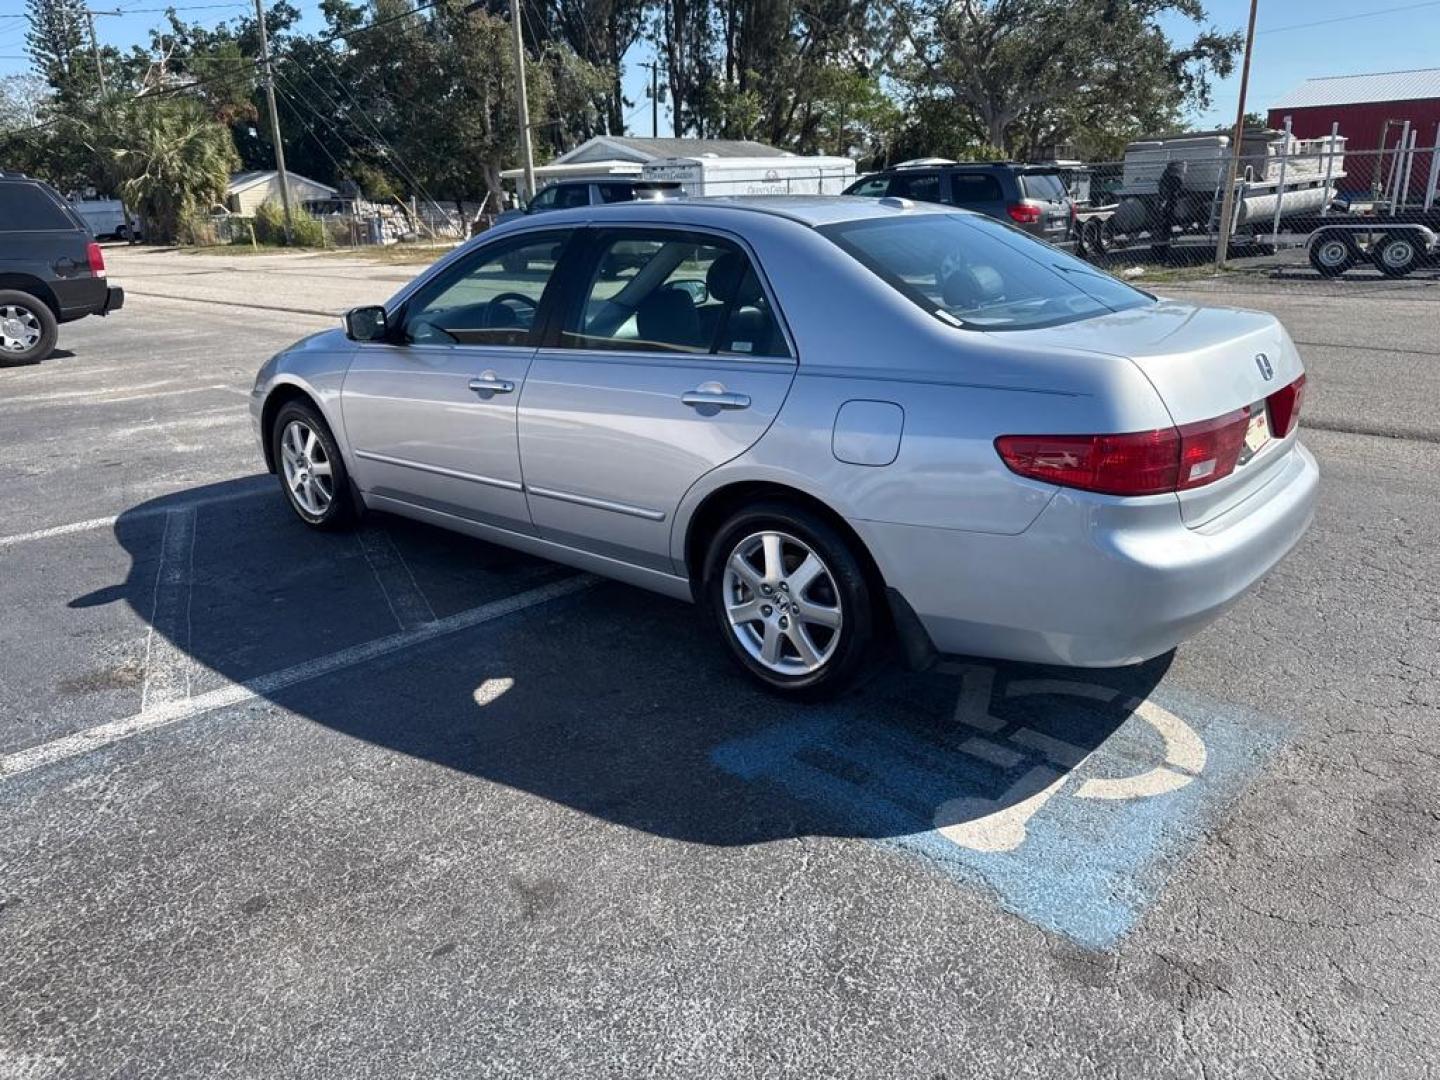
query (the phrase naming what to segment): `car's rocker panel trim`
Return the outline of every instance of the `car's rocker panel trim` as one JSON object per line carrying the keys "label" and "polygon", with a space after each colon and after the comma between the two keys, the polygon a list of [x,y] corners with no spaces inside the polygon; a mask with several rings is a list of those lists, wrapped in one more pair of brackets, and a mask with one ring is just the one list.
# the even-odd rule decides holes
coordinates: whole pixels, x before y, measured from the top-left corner
{"label": "car's rocker panel trim", "polygon": [[472,520],[389,496],[364,493],[363,498],[367,508],[390,512],[467,534],[483,540],[662,594],[678,600],[693,601],[690,581],[686,578],[636,565],[629,562],[582,550],[531,535]]}
{"label": "car's rocker panel trim", "polygon": [[356,457],[385,464],[477,483],[483,485],[519,492],[524,490],[524,486],[519,482],[477,474],[385,455],[370,451],[358,449],[354,451]]}
{"label": "car's rocker panel trim", "polygon": [[664,521],[667,515],[664,511],[635,506],[623,503],[546,488],[527,485],[523,489],[530,495],[617,513],[657,522]]}

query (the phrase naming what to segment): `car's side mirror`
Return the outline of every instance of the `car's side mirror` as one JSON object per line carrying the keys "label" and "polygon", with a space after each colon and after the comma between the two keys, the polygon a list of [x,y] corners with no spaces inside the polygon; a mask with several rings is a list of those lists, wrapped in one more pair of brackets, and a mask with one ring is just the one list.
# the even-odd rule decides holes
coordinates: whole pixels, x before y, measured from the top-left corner
{"label": "car's side mirror", "polygon": [[380,305],[353,308],[344,315],[344,324],[347,336],[352,340],[361,342],[382,341],[388,339],[389,331],[386,309]]}

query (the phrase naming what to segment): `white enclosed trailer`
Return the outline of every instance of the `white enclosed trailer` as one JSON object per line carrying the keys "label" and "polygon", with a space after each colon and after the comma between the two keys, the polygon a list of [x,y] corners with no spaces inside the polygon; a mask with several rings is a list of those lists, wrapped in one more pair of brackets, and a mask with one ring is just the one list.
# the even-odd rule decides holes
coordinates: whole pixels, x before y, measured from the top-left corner
{"label": "white enclosed trailer", "polygon": [[700,155],[692,157],[670,157],[647,162],[642,166],[642,177],[647,180],[677,181],[686,194],[694,197],[717,196],[805,194],[810,195],[838,195],[856,178],[855,162],[849,158],[824,156],[728,157]]}

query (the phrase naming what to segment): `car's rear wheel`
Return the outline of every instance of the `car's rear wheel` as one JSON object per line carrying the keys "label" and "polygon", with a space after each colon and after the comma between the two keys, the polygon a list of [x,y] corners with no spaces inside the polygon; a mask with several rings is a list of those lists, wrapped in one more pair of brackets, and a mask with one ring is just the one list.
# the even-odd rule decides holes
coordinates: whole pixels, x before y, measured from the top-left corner
{"label": "car's rear wheel", "polygon": [[304,523],[317,529],[334,530],[350,526],[356,518],[356,509],[344,463],[329,427],[314,408],[301,402],[290,402],[280,408],[271,431],[273,458],[289,506]]}
{"label": "car's rear wheel", "polygon": [[811,698],[830,696],[844,688],[863,666],[873,635],[874,600],[860,559],[846,538],[819,516],[798,507],[779,502],[758,504],[735,513],[717,532],[707,555],[704,585],[707,603],[731,654],[744,669],[766,687],[791,696]]}
{"label": "car's rear wheel", "polygon": [[27,293],[14,290],[0,290],[0,365],[32,363],[44,359],[54,350],[58,337],[58,324],[54,314],[44,302]]}

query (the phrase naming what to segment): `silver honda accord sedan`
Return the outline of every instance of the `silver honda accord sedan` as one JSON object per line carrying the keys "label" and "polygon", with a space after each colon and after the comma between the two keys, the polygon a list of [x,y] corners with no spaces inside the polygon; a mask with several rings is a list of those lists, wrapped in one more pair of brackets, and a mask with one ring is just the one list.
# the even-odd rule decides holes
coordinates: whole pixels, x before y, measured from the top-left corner
{"label": "silver honda accord sedan", "polygon": [[1124,665],[1165,653],[1216,619],[1296,544],[1312,518],[1319,472],[1296,434],[1305,374],[1285,329],[1269,314],[1160,300],[989,217],[899,199],[769,198],[598,205],[515,222],[489,231],[438,262],[384,305],[350,311],[344,327],[305,339],[264,364],[253,387],[252,411],[265,456],[296,516],[313,528],[342,528],[367,509],[401,514],[700,604],[737,662],[769,688],[810,697],[835,691],[886,644],[917,666],[941,652],[1082,666]]}

